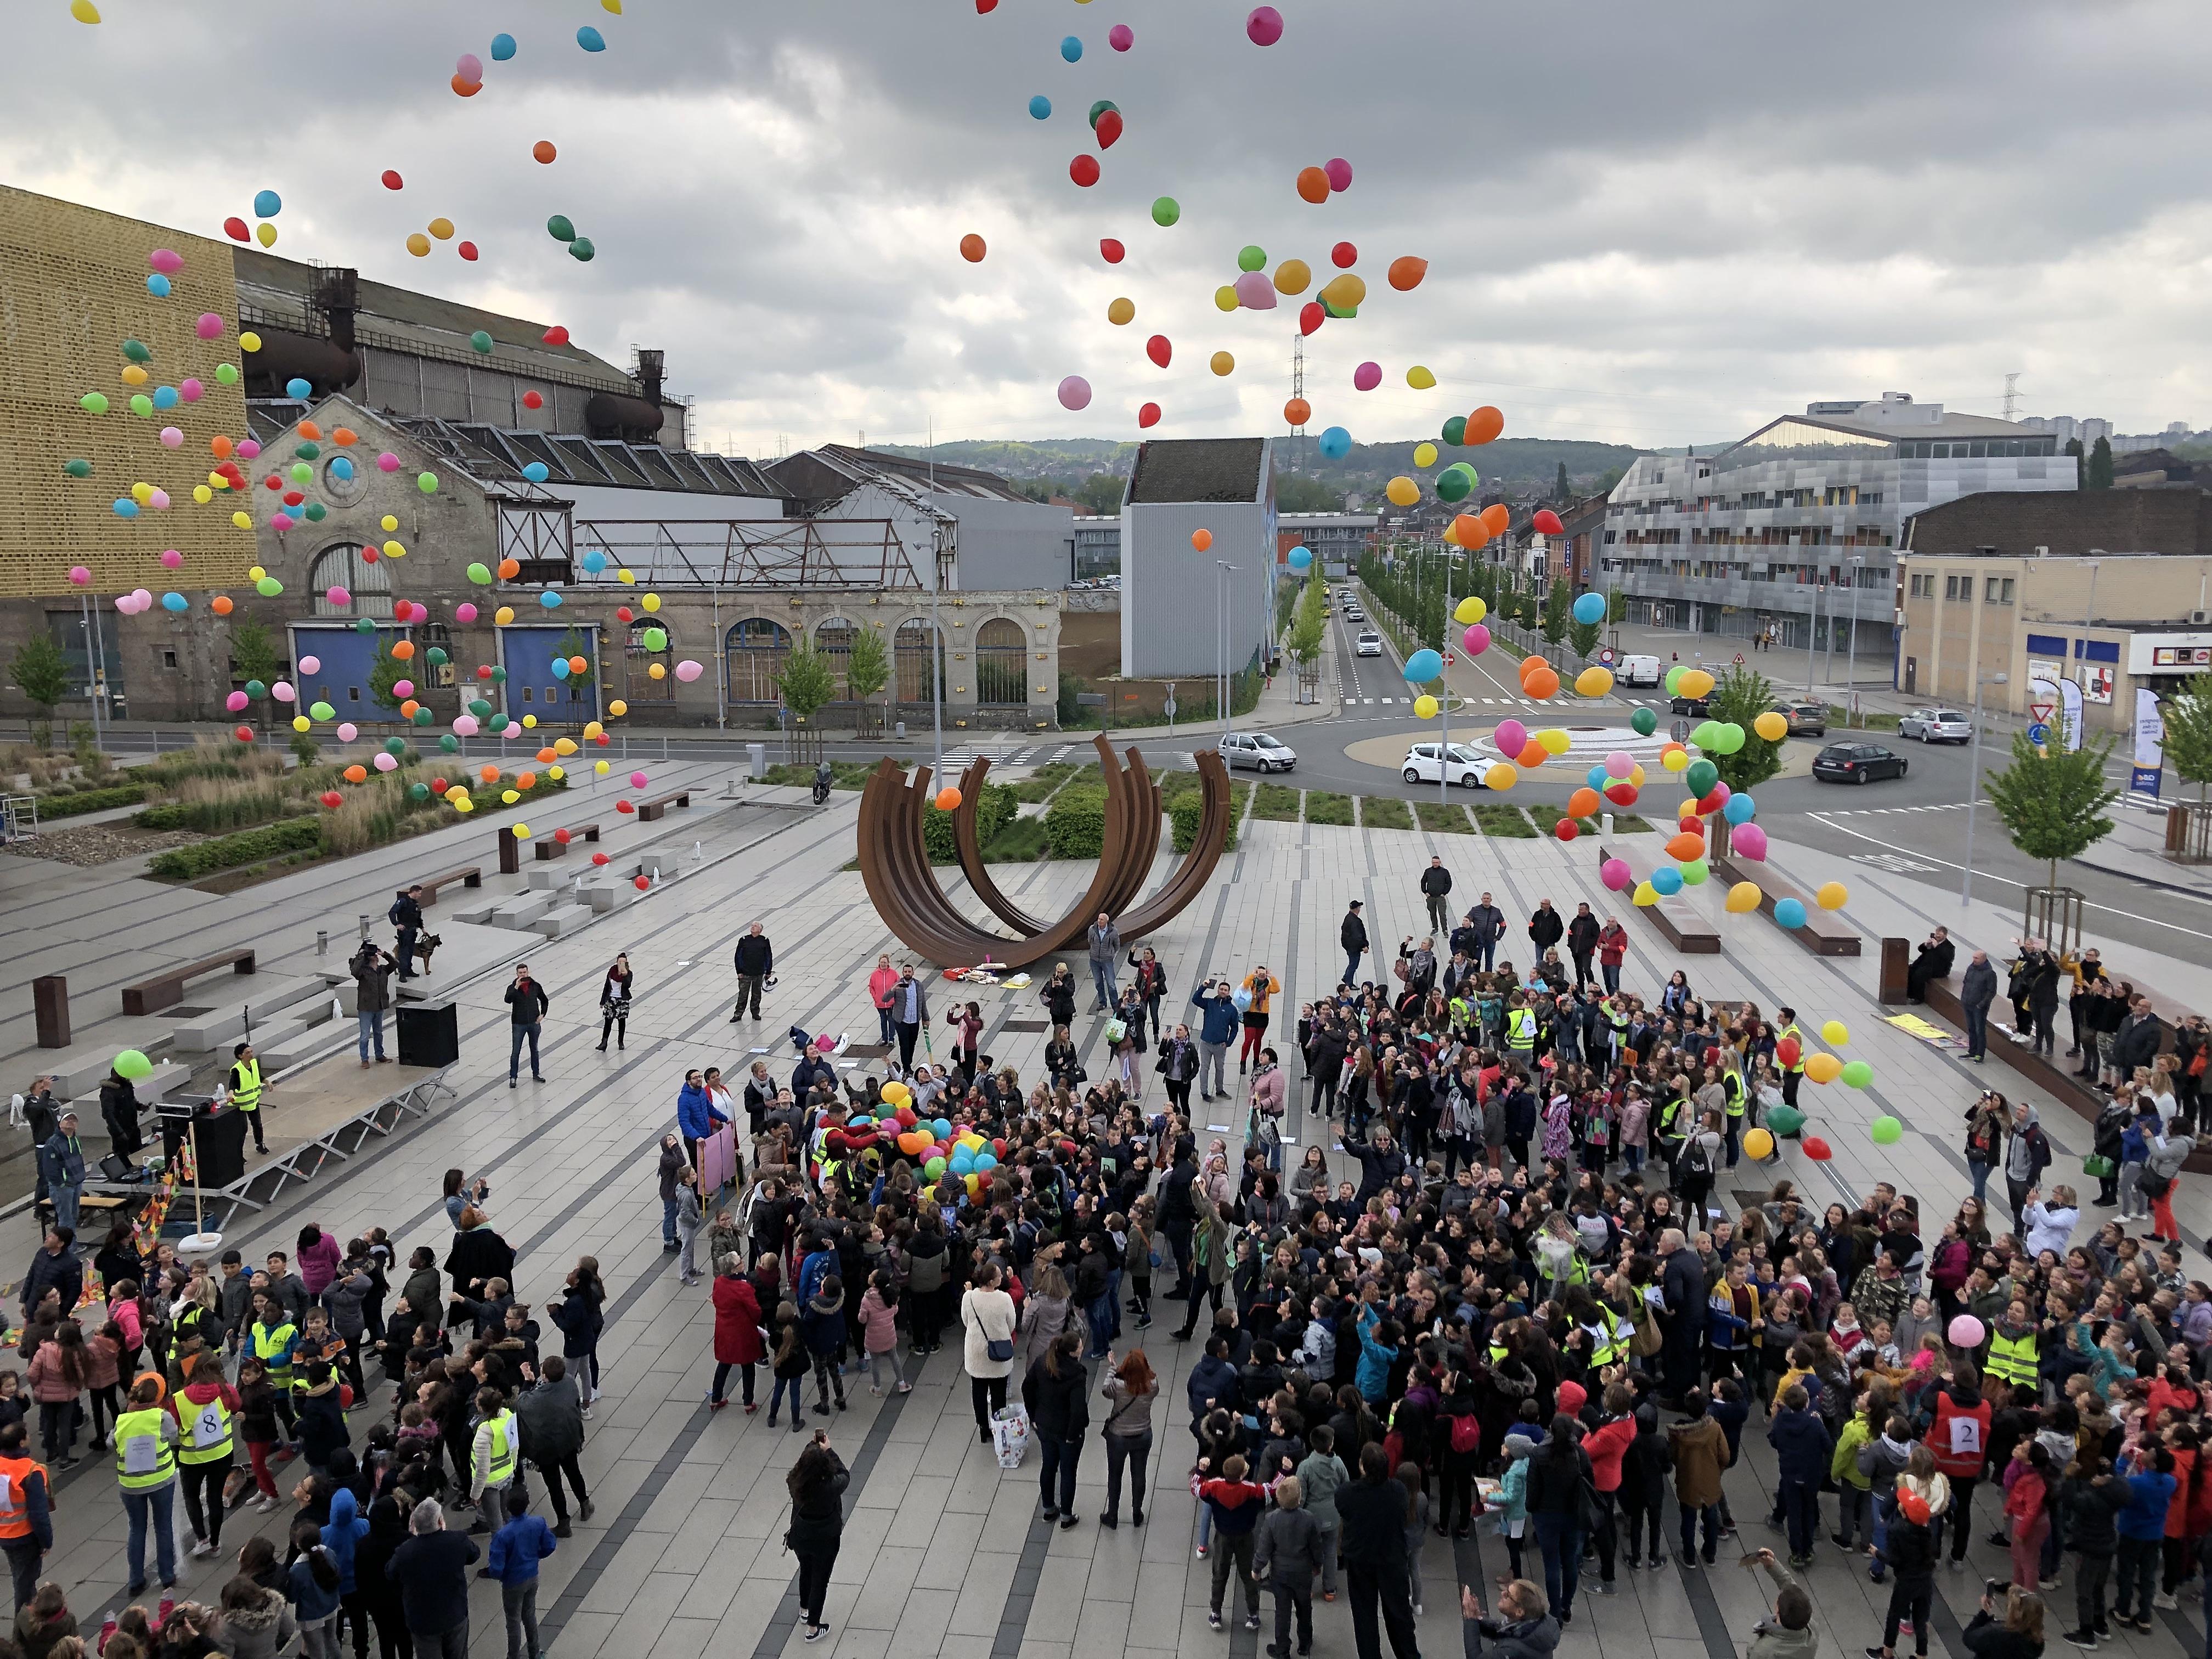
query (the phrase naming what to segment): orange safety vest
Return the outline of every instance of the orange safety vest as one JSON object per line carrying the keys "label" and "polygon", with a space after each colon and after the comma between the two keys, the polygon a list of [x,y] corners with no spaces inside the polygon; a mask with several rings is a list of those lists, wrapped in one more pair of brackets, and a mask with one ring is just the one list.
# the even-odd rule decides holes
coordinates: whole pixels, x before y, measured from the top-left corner
{"label": "orange safety vest", "polygon": [[46,1480],[50,1508],[52,1504],[52,1478],[43,1465],[28,1457],[0,1458],[0,1540],[29,1537],[33,1530],[27,1505],[22,1494],[25,1483],[34,1472]]}

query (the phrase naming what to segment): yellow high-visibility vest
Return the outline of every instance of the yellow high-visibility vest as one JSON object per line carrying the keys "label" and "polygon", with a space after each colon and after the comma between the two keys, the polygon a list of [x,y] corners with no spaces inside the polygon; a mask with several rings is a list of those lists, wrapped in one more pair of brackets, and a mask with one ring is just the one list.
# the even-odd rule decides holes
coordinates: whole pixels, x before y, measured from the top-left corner
{"label": "yellow high-visibility vest", "polygon": [[143,1407],[119,1414],[115,1423],[113,1434],[119,1486],[125,1492],[150,1491],[170,1484],[175,1474],[175,1449],[162,1433],[167,1414],[158,1407]]}
{"label": "yellow high-visibility vest", "polygon": [[180,1397],[178,1402],[182,1427],[178,1458],[187,1466],[218,1462],[229,1456],[233,1450],[234,1416],[219,1396],[202,1406]]}

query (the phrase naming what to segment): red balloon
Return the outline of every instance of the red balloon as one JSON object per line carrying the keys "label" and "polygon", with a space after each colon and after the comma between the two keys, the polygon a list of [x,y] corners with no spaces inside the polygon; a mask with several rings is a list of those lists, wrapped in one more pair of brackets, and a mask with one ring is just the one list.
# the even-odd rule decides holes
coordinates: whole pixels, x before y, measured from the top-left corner
{"label": "red balloon", "polygon": [[1083,154],[1073,159],[1069,165],[1069,174],[1073,182],[1079,187],[1088,188],[1097,183],[1100,176],[1100,169],[1097,158]]}
{"label": "red balloon", "polygon": [[617,804],[617,810],[618,813],[628,815],[635,812],[635,809],[633,804],[627,799],[621,799]]}
{"label": "red balloon", "polygon": [[435,776],[431,781],[432,793],[442,795],[448,787],[448,781],[441,776]]}
{"label": "red balloon", "polygon": [[475,671],[477,678],[482,681],[487,681],[490,678],[491,672],[490,666],[487,665],[479,665]]}
{"label": "red balloon", "polygon": [[1785,1067],[1795,1066],[1800,1059],[1802,1049],[1797,1039],[1785,1036],[1777,1044],[1776,1057],[1778,1062]]}
{"label": "red balloon", "polygon": [[603,866],[610,861],[608,854],[603,852],[599,852],[592,854],[592,861],[594,866]]}
{"label": "red balloon", "polygon": [[1550,508],[1538,510],[1532,517],[1532,528],[1538,532],[1548,535],[1563,534],[1564,526],[1559,516]]}
{"label": "red balloon", "polygon": [[223,228],[226,234],[234,240],[243,243],[250,240],[252,233],[245,221],[236,216],[229,216],[223,222]]}
{"label": "red balloon", "polygon": [[546,331],[543,337],[544,343],[556,346],[568,344],[570,337],[568,330],[564,326],[556,325]]}
{"label": "red balloon", "polygon": [[634,878],[634,884],[637,890],[642,891],[650,888],[650,878],[642,873]]}
{"label": "red balloon", "polygon": [[1170,365],[1172,355],[1171,342],[1164,335],[1154,335],[1148,339],[1146,349],[1147,356],[1156,366],[1164,368]]}
{"label": "red balloon", "polygon": [[1356,264],[1358,256],[1356,246],[1349,241],[1340,241],[1334,246],[1331,252],[1332,261],[1339,269],[1348,269]]}
{"label": "red balloon", "polygon": [[618,607],[617,613],[617,620],[626,623],[635,620],[635,614],[628,605]]}
{"label": "red balloon", "polygon": [[568,844],[572,838],[570,831],[565,828],[560,828],[554,832],[554,839],[556,843],[564,846]]}
{"label": "red balloon", "polygon": [[1607,799],[1617,806],[1626,807],[1634,805],[1638,797],[1638,791],[1634,785],[1624,780],[1608,786],[1604,792]]}
{"label": "red balloon", "polygon": [[480,251],[477,245],[471,240],[465,240],[457,244],[457,252],[464,261],[473,262],[478,260]]}
{"label": "red balloon", "polygon": [[1119,264],[1127,257],[1124,245],[1116,239],[1107,238],[1100,240],[1099,247],[1102,257],[1108,264]]}
{"label": "red balloon", "polygon": [[1562,817],[1557,821],[1554,833],[1559,840],[1564,842],[1574,841],[1580,833],[1579,827],[1572,818]]}
{"label": "red balloon", "polygon": [[326,808],[335,810],[343,804],[343,797],[338,791],[325,791],[319,799]]}
{"label": "red balloon", "polygon": [[544,404],[543,394],[534,390],[525,392],[522,399],[523,404],[526,408],[534,410],[542,408]]}
{"label": "red balloon", "polygon": [[1123,133],[1124,123],[1119,111],[1109,109],[1103,113],[1095,129],[1095,132],[1101,149],[1109,149]]}
{"label": "red balloon", "polygon": [[242,725],[234,729],[234,736],[237,741],[242,744],[250,744],[254,741],[254,732],[251,726]]}
{"label": "red balloon", "polygon": [[999,0],[975,0],[978,15],[988,15],[995,9]]}
{"label": "red balloon", "polygon": [[1141,406],[1138,415],[1138,423],[1140,428],[1148,428],[1158,424],[1162,417],[1162,410],[1157,403],[1148,402]]}
{"label": "red balloon", "polygon": [[1827,1162],[1832,1156],[1832,1148],[1820,1137],[1806,1137],[1802,1143],[1802,1149],[1807,1157],[1815,1161]]}
{"label": "red balloon", "polygon": [[401,174],[395,170],[386,169],[381,173],[381,182],[387,190],[398,191],[404,187],[404,181]]}
{"label": "red balloon", "polygon": [[1317,331],[1326,319],[1327,313],[1323,306],[1317,302],[1309,301],[1301,307],[1299,324],[1301,333],[1309,337]]}

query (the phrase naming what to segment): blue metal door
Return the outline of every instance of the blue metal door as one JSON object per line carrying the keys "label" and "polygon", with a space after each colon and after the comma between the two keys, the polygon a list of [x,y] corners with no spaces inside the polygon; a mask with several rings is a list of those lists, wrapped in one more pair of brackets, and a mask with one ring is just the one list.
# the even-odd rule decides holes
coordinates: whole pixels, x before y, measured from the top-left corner
{"label": "blue metal door", "polygon": [[[598,625],[592,624],[556,626],[512,626],[499,629],[501,659],[507,677],[503,690],[503,710],[517,723],[533,714],[538,726],[577,727],[600,718]],[[586,665],[584,673],[557,676],[551,670],[556,656],[568,659],[581,655]]]}
{"label": "blue metal door", "polygon": [[[398,710],[376,703],[371,688],[371,675],[380,651],[387,653],[393,643],[411,635],[410,628],[394,623],[380,623],[374,634],[360,634],[351,623],[293,623],[290,628],[295,687],[299,695],[297,708],[302,712],[319,701],[331,704],[338,720],[361,724],[403,722]],[[313,673],[299,672],[299,665],[311,657],[319,664]]]}

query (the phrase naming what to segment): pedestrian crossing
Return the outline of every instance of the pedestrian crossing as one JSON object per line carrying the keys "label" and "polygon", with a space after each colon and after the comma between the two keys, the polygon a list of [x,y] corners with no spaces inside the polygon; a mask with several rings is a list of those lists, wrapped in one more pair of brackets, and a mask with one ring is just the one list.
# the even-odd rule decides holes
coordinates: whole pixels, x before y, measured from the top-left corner
{"label": "pedestrian crossing", "polygon": [[[1961,809],[1966,803],[1950,802],[1925,805],[1826,810],[1808,815],[1817,817],[1836,817],[1856,816],[1895,815],[1946,811]],[[1975,804],[1986,808],[1994,805],[1990,799],[1982,799]]]}
{"label": "pedestrian crossing", "polygon": [[[1018,747],[988,755],[994,768],[1055,763],[1066,761],[1078,746],[1071,742],[1049,745],[1042,744]],[[984,751],[972,747],[947,751],[943,759],[942,771],[948,775],[962,770]]]}
{"label": "pedestrian crossing", "polygon": [[[1526,698],[1475,696],[1462,697],[1461,707],[1481,705],[1506,708],[1553,708],[1564,706],[1555,700],[1546,703]],[[1340,704],[1344,707],[1390,706],[1393,702],[1411,705],[1412,698],[1340,696]],[[1664,709],[1669,706],[1667,699],[1613,698],[1611,703]],[[1607,705],[1586,704],[1585,706],[1611,706]]]}

